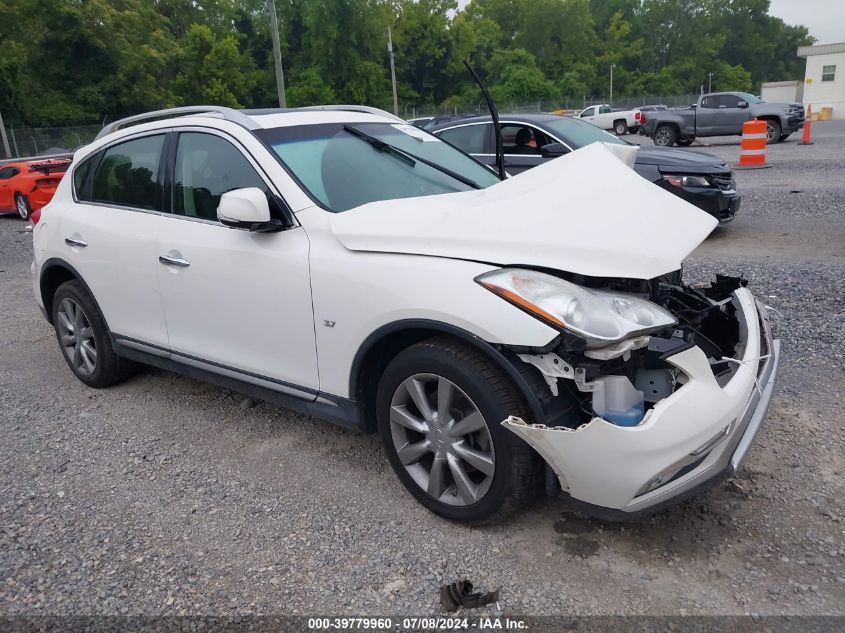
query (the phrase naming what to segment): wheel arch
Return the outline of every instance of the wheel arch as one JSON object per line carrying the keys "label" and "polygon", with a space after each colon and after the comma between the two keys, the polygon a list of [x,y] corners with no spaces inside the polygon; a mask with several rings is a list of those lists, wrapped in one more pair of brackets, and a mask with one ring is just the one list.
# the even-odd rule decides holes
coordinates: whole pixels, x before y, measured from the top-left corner
{"label": "wheel arch", "polygon": [[[49,323],[53,326],[53,300],[58,287],[66,282],[75,280],[80,282],[91,297],[102,316],[102,311],[92,291],[78,271],[72,265],[60,258],[49,258],[41,267],[39,278],[39,287],[46,317]],[[108,324],[103,314],[103,319],[109,332]]]}
{"label": "wheel arch", "polygon": [[542,422],[546,416],[536,394],[530,385],[525,372],[531,371],[528,365],[522,372],[500,349],[472,333],[452,325],[426,319],[408,319],[383,325],[369,335],[360,346],[353,359],[350,375],[350,397],[361,405],[363,428],[366,432],[376,432],[374,405],[379,380],[390,361],[403,350],[420,341],[437,336],[448,336],[468,345],[488,359],[510,379],[528,406],[536,422]]}

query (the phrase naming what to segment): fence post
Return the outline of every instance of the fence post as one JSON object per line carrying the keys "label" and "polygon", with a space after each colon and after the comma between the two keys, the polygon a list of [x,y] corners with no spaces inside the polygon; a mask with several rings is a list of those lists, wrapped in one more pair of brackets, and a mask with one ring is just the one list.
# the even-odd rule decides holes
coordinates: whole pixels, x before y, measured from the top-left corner
{"label": "fence post", "polygon": [[10,130],[12,138],[15,154],[16,158],[20,156],[13,127],[10,127]]}
{"label": "fence post", "polygon": [[11,153],[2,116],[2,113],[0,113],[0,135],[2,135],[2,140],[7,159],[8,158],[12,158]]}

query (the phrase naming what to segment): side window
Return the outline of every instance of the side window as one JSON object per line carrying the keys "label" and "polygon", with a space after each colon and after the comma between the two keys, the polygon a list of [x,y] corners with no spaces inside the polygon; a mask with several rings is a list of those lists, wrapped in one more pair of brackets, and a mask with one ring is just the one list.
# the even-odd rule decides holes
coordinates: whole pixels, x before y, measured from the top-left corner
{"label": "side window", "polygon": [[268,187],[242,153],[234,145],[219,137],[211,134],[187,132],[179,135],[174,176],[173,201],[173,212],[179,215],[217,221],[217,210],[222,194],[235,189],[256,187],[266,192]]}
{"label": "side window", "polygon": [[533,128],[525,124],[513,123],[507,123],[501,125],[504,153],[514,155],[540,155],[539,147],[544,143],[539,137],[544,135]]}
{"label": "side window", "polygon": [[728,108],[739,108],[738,104],[742,99],[734,95],[721,95],[719,98],[719,109]]}
{"label": "side window", "polygon": [[73,176],[73,186],[78,200],[89,201],[90,197],[90,191],[85,191],[84,188],[90,174],[99,156],[99,152],[87,159],[74,169]]}
{"label": "side window", "polygon": [[611,111],[611,107],[609,106],[603,106],[599,108],[599,114],[603,114],[610,113]]}
{"label": "side window", "polygon": [[595,108],[594,107],[590,107],[582,112],[580,116],[582,118],[588,117],[593,115],[594,113]]}
{"label": "side window", "polygon": [[17,169],[13,167],[8,167],[0,169],[0,180],[4,180],[9,179],[18,173],[19,173]]}
{"label": "side window", "polygon": [[451,143],[468,154],[485,154],[485,138],[487,130],[489,126],[485,124],[472,124],[445,130],[439,134],[442,138]]}
{"label": "side window", "polygon": [[132,140],[108,148],[104,153],[94,178],[92,201],[150,210],[161,210],[161,184],[158,177],[159,167],[164,139],[164,135],[155,135]]}
{"label": "side window", "polygon": [[711,96],[703,97],[700,102],[700,107],[706,109],[713,109],[717,108],[718,97],[714,95]]}

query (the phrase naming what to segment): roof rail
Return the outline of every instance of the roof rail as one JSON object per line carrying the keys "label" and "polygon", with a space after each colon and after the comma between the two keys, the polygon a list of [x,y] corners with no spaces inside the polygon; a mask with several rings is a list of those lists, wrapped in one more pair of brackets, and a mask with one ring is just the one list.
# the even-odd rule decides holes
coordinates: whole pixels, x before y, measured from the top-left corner
{"label": "roof rail", "polygon": [[317,106],[310,106],[297,108],[297,110],[304,111],[318,111],[322,110],[331,111],[345,111],[365,113],[387,117],[404,123],[405,121],[399,117],[391,113],[381,109],[362,105],[319,105]]}
{"label": "roof rail", "polygon": [[97,135],[95,140],[125,127],[167,118],[196,114],[215,114],[225,119],[236,123],[248,129],[254,129],[258,127],[253,120],[238,110],[222,106],[207,105],[205,106],[189,106],[164,109],[127,117],[106,125]]}

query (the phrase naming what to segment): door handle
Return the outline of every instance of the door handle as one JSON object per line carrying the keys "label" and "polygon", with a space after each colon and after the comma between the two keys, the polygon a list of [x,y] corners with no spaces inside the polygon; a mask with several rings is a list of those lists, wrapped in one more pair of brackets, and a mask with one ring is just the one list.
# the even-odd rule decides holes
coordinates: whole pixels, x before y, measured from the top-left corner
{"label": "door handle", "polygon": [[178,257],[168,256],[162,255],[158,257],[159,262],[165,265],[177,267],[182,268],[186,268],[191,265],[189,261],[185,259]]}
{"label": "door handle", "polygon": [[68,237],[64,240],[67,245],[82,248],[87,247],[88,243],[83,240],[71,237]]}

